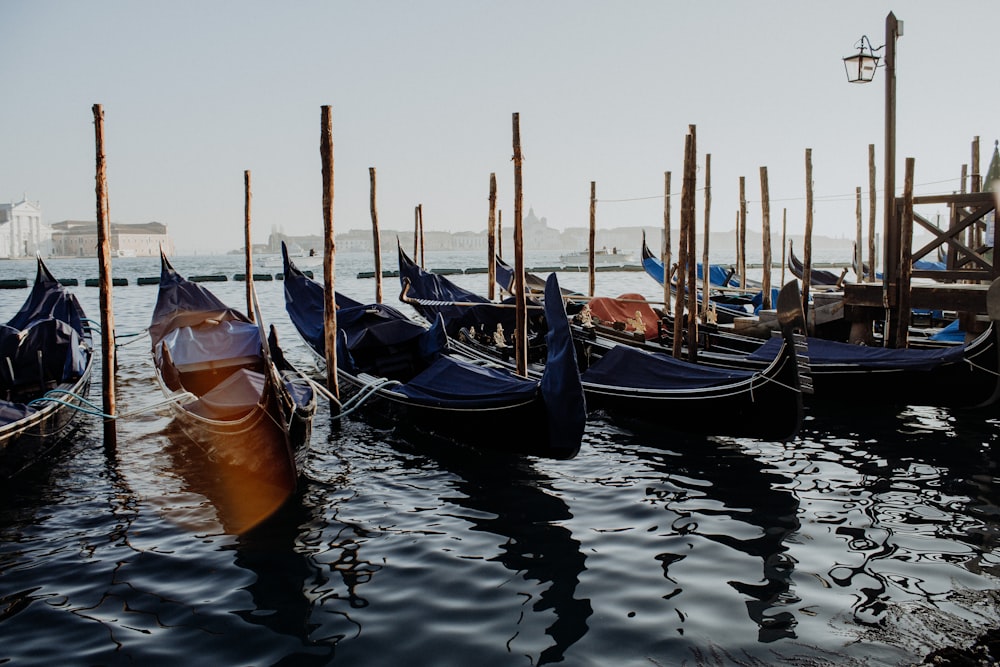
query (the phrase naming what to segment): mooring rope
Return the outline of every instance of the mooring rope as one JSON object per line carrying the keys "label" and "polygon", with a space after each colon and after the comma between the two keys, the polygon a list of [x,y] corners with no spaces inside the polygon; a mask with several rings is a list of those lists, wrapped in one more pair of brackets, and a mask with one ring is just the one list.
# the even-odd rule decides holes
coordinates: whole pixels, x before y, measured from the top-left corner
{"label": "mooring rope", "polygon": [[[149,333],[148,328],[135,333],[119,334],[115,334],[116,348],[120,348],[142,340],[146,335],[147,337]],[[119,338],[133,338],[133,340],[123,343],[119,343],[117,342]]]}
{"label": "mooring rope", "polygon": [[376,378],[362,387],[359,392],[342,404],[342,408],[340,417],[350,414],[360,408],[368,399],[374,395],[378,389],[394,386],[402,384],[401,382],[384,378]]}
{"label": "mooring rope", "polygon": [[[115,417],[104,413],[97,405],[76,393],[67,390],[57,389],[52,389],[42,396],[29,401],[27,405],[32,406],[41,403],[54,403],[66,406],[83,413],[101,417],[114,419]],[[79,401],[80,405],[55,397],[60,394],[69,396]]]}

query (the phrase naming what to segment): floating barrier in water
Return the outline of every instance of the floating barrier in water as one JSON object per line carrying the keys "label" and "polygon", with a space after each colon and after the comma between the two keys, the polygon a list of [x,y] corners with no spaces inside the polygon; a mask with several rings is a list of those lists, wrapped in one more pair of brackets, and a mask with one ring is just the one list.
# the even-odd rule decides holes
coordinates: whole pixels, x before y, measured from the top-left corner
{"label": "floating barrier in water", "polygon": [[[275,278],[271,274],[253,273],[252,277],[254,281],[271,281]],[[233,276],[233,281],[240,281],[245,282],[246,278],[246,273],[238,273]]]}
{"label": "floating barrier in water", "polygon": [[62,286],[78,286],[79,282],[77,278],[59,278],[58,280]]}
{"label": "floating barrier in water", "polygon": [[160,281],[160,277],[140,277],[136,280],[138,285],[158,285]]}
{"label": "floating barrier in water", "polygon": [[[398,277],[399,275],[398,270],[382,270],[382,278],[393,277]],[[367,278],[375,278],[375,271],[367,271],[365,272],[360,272],[356,275],[358,279]]]}
{"label": "floating barrier in water", "polygon": [[22,278],[20,279],[6,279],[0,280],[0,289],[8,289],[27,288],[27,280]]}
{"label": "floating barrier in water", "polygon": [[[116,278],[112,277],[112,286],[116,287],[119,286],[127,286],[129,281],[125,278]],[[100,287],[100,279],[96,278],[89,278],[85,280],[85,286],[90,287]]]}
{"label": "floating barrier in water", "polygon": [[191,282],[224,282],[229,280],[225,274],[210,274],[208,275],[201,275],[189,276],[188,279]]}

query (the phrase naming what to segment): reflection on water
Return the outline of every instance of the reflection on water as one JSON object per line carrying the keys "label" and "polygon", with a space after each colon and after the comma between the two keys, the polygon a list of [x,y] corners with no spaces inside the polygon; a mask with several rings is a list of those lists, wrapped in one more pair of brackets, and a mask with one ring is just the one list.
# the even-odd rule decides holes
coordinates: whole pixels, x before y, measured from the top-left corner
{"label": "reflection on water", "polygon": [[[553,492],[551,479],[534,469],[529,461],[494,454],[472,457],[456,457],[453,453],[438,451],[434,461],[457,477],[449,492],[440,499],[470,511],[458,515],[469,522],[471,530],[484,532],[503,538],[495,546],[499,553],[488,560],[498,562],[524,580],[537,582],[531,586],[539,592],[525,592],[525,602],[534,613],[542,614],[551,610],[555,618],[544,630],[553,643],[541,650],[533,664],[541,665],[563,661],[567,649],[587,633],[587,619],[594,613],[589,600],[576,598],[579,576],[585,569],[586,558],[580,550],[580,543],[563,524],[571,515],[568,505]],[[516,633],[507,642],[513,647],[519,647],[520,622]]]}

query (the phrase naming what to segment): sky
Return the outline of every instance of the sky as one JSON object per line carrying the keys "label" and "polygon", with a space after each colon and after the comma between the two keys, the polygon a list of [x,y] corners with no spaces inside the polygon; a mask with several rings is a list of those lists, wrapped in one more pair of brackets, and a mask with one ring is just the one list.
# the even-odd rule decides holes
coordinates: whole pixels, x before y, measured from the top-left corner
{"label": "sky", "polygon": [[497,179],[497,203],[505,229],[514,222],[513,116],[519,116],[523,205],[556,229],[589,226],[591,182],[597,191],[596,226],[600,228],[663,224],[665,171],[672,174],[672,226],[678,227],[685,137],[694,126],[699,170],[696,199],[699,230],[705,221],[706,161],[710,158],[710,224],[713,231],[733,230],[739,209],[739,180],[744,177],[750,231],[762,229],[760,168],[767,167],[772,231],[786,214],[789,234],[805,230],[806,152],[812,152],[814,234],[851,238],[855,232],[855,188],[863,187],[867,225],[868,145],[876,145],[877,191],[881,202],[885,108],[884,69],[870,85],[848,84],[842,60],[865,34],[875,48],[884,45],[886,17],[891,10],[905,27],[897,43],[897,195],[902,193],[904,159],[914,157],[916,195],[960,191],[963,164],[971,166],[973,141],[979,136],[980,172],[985,172],[1000,132],[1000,91],[996,73],[1000,3],[995,0],[818,1],[738,0],[424,0],[258,2],[253,0],[138,2],[127,0],[0,0],[0,24],[5,25],[0,77],[7,87],[0,105],[0,202],[38,201],[45,222],[96,219],[94,104],[103,107],[110,218],[121,223],[165,222],[180,254],[224,252],[243,246],[244,172],[251,172],[253,242],[261,244],[275,227],[293,235],[322,234],[321,109],[331,107],[334,147],[334,232],[371,228],[369,168],[375,168],[379,229],[413,230],[415,206],[421,206],[425,231],[485,231],[488,222],[490,175]]}

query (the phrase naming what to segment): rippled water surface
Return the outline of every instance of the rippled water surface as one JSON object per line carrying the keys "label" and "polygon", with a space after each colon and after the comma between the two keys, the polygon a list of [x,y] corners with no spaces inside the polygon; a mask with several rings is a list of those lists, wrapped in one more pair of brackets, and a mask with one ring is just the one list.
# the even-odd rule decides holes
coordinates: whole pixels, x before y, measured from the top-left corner
{"label": "rippled water surface", "polygon": [[[155,259],[115,260],[115,275],[130,279],[113,293],[119,348],[118,405],[122,418],[116,448],[103,447],[101,423],[91,416],[46,468],[35,469],[0,492],[0,662],[18,665],[312,665],[345,664],[378,665],[898,665],[915,663],[936,646],[959,644],[999,622],[1000,556],[996,470],[998,422],[989,414],[912,407],[886,412],[865,410],[862,386],[854,409],[809,409],[804,430],[793,443],[691,438],[671,432],[631,431],[599,415],[589,422],[580,454],[571,461],[553,461],[450,448],[374,428],[357,419],[333,426],[324,407],[318,413],[300,489],[273,519],[249,534],[237,535],[196,452],[162,411],[143,411],[160,398],[148,359],[148,338],[127,336],[147,327],[157,288],[136,285],[136,277],[158,275]],[[244,303],[241,257],[177,258],[173,263],[184,275],[223,272],[231,279],[209,287],[234,307]],[[276,325],[290,359],[305,366],[310,359],[284,314],[280,281],[257,283],[265,317]],[[367,256],[338,257],[337,287],[358,299],[372,299],[375,283],[355,276],[371,267]],[[57,276],[82,278],[75,291],[96,320],[99,290],[82,286],[85,277],[96,277],[96,260],[53,260],[48,265]],[[598,274],[601,293],[640,292],[655,298],[660,288],[641,273]],[[468,255],[428,254],[429,267],[482,265]],[[33,277],[33,262],[0,262],[0,277]],[[13,314],[28,291],[0,289],[0,312]],[[564,274],[563,286],[586,290],[586,274]],[[485,275],[455,279],[485,292]],[[395,303],[398,284],[385,284],[386,301]],[[101,403],[97,378],[91,398]]]}

